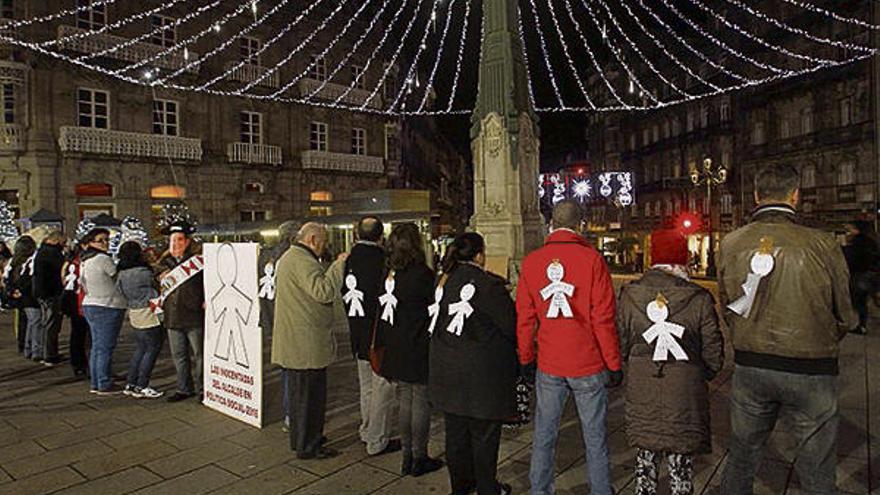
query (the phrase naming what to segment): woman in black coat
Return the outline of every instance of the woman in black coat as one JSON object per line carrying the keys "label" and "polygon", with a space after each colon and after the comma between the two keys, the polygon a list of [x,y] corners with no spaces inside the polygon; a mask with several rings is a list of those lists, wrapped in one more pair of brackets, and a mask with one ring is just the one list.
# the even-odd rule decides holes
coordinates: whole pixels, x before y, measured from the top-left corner
{"label": "woman in black coat", "polygon": [[388,251],[386,280],[393,283],[391,292],[386,292],[378,310],[380,333],[384,336],[385,352],[380,374],[397,385],[399,408],[399,422],[403,454],[402,475],[418,476],[441,469],[443,465],[442,461],[430,458],[427,450],[430,426],[430,410],[427,393],[429,336],[428,329],[428,307],[433,302],[434,284],[434,273],[427,267],[421,236],[417,226],[411,222],[396,226],[388,238],[386,246]]}
{"label": "woman in black coat", "polygon": [[482,237],[474,232],[460,235],[449,247],[443,263],[444,274],[438,286],[439,305],[431,308],[432,322],[428,325],[432,331],[430,354],[429,394],[433,406],[444,412],[446,436],[446,454],[453,494],[468,494],[476,488],[478,495],[510,494],[510,486],[499,483],[496,479],[498,454],[502,423],[516,413],[515,383],[518,372],[516,349],[516,322],[515,307],[502,279],[485,271],[485,245]]}

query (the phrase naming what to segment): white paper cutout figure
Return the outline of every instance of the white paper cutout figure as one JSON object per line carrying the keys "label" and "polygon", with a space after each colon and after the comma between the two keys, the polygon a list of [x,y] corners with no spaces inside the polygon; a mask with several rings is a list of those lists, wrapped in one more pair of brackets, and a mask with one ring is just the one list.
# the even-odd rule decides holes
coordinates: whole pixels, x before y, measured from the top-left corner
{"label": "white paper cutout figure", "polygon": [[343,296],[343,302],[349,305],[348,317],[364,317],[365,313],[363,307],[364,293],[357,289],[357,277],[353,274],[348,274],[345,279],[346,286],[349,290]]}
{"label": "white paper cutout figure", "polygon": [[430,324],[428,330],[428,334],[433,334],[439,315],[440,309],[440,304],[443,298],[444,290],[442,286],[435,287],[435,299],[433,304],[428,307],[428,313],[431,318]]}
{"label": "white paper cutout figure", "polygon": [[4,281],[8,279],[11,273],[12,269],[12,265],[11,258],[6,264],[3,271],[2,278]]}
{"label": "white paper cutout figure", "polygon": [[772,240],[763,237],[759,251],[752,256],[750,263],[750,272],[747,276],[745,283],[741,286],[743,290],[743,295],[738,299],[727,306],[732,311],[745,318],[749,317],[756,298],[758,288],[762,279],[773,271],[775,264],[775,260],[773,254],[773,249]]}
{"label": "white paper cutout figure", "polygon": [[29,258],[28,258],[22,266],[20,271],[20,275],[25,275],[26,273],[30,276],[33,276],[34,272],[34,264],[36,253]]}
{"label": "white paper cutout figure", "polygon": [[72,262],[68,266],[68,273],[65,278],[65,291],[72,291],[76,290],[77,282],[78,277],[76,271],[76,267]]}
{"label": "white paper cutout figure", "polygon": [[473,308],[469,302],[475,294],[475,285],[468,283],[461,288],[460,293],[460,301],[449,305],[448,314],[454,318],[447,327],[447,331],[456,335],[460,336],[467,318],[471,316],[473,312]]}
{"label": "white paper cutout figure", "polygon": [[543,300],[551,299],[547,314],[547,318],[558,318],[560,311],[565,318],[572,318],[573,314],[568,300],[573,294],[575,286],[562,281],[564,276],[564,266],[557,260],[555,260],[547,266],[546,273],[550,283],[541,290],[540,293]]}
{"label": "white paper cutout figure", "polygon": [[670,352],[676,360],[683,361],[689,360],[687,355],[676,339],[682,337],[685,329],[683,326],[666,321],[669,315],[668,304],[664,297],[658,294],[658,298],[647,305],[646,311],[648,317],[654,324],[641,335],[649,345],[656,339],[653,357],[653,361],[668,361]]}
{"label": "white paper cutout figure", "polygon": [[260,290],[258,297],[262,299],[270,300],[270,301],[275,299],[275,286],[276,282],[275,269],[275,264],[271,262],[265,265],[264,270],[264,276],[259,280]]}
{"label": "white paper cutout figure", "polygon": [[553,195],[551,201],[554,205],[561,201],[565,199],[565,195],[566,187],[565,182],[559,174],[555,174],[551,176],[551,182],[553,185]]}
{"label": "white paper cutout figure", "polygon": [[235,251],[231,244],[220,245],[217,252],[218,277],[222,285],[211,298],[211,305],[215,323],[220,323],[218,337],[215,345],[214,356],[220,359],[229,361],[231,352],[237,364],[249,369],[249,362],[246,345],[244,339],[242,324],[247,325],[252,311],[253,301],[247,294],[236,286],[238,267]]}
{"label": "white paper cutout figure", "polygon": [[399,300],[393,294],[395,287],[395,282],[393,273],[392,272],[385,281],[385,294],[379,297],[379,302],[383,309],[381,319],[392,325],[394,324],[394,313]]}

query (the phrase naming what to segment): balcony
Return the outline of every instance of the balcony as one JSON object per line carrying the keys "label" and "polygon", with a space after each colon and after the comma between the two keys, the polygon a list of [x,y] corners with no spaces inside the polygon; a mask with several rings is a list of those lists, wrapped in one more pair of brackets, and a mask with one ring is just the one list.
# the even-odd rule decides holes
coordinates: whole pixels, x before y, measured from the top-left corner
{"label": "balcony", "polygon": [[306,170],[337,171],[340,172],[357,173],[384,174],[384,159],[376,156],[371,156],[329,152],[312,150],[306,150],[301,153],[302,167]]}
{"label": "balcony", "polygon": [[[230,73],[229,78],[234,81],[249,83],[257,80],[270,70],[266,67],[250,64],[246,64],[236,67],[241,63],[238,61],[231,61],[226,64],[225,71]],[[271,88],[278,88],[280,79],[278,70],[277,69],[260,81],[258,85]]]}
{"label": "balcony", "polygon": [[21,126],[17,124],[3,124],[0,128],[0,152],[21,151],[23,148],[23,132]]}
{"label": "balcony", "polygon": [[[106,57],[129,62],[137,62],[155,57],[169,49],[168,48],[144,42],[133,42],[126,38],[105,33],[91,34],[89,30],[69,25],[59,25],[58,30],[58,47],[86,54],[101,54]],[[199,55],[189,50],[189,58],[185,58],[183,50],[177,50],[161,56],[147,65],[151,67],[159,67],[164,69],[175,70],[183,68],[192,59],[197,59]],[[200,66],[196,65],[187,69],[187,72],[194,73],[198,72]],[[119,45],[123,48],[116,49]]]}
{"label": "balcony", "polygon": [[21,86],[25,85],[27,81],[27,77],[29,66],[22,63],[5,60],[0,60],[0,83],[5,84],[11,84]]}
{"label": "balcony", "polygon": [[282,151],[279,146],[275,146],[260,144],[255,144],[240,142],[228,143],[227,150],[227,154],[229,162],[238,163],[276,165],[277,166],[282,164]]}
{"label": "balcony", "polygon": [[[334,101],[348,90],[350,86],[329,82],[325,83],[314,79],[305,78],[300,80],[298,84],[301,98],[314,92],[324,84],[324,87],[313,97],[318,99],[325,100]],[[370,91],[359,89],[353,89],[339,102],[353,106],[361,106],[367,99],[370,95]],[[381,99],[378,93],[368,102],[370,103],[366,106],[378,109],[382,107]]]}
{"label": "balcony", "polygon": [[158,158],[180,160],[200,161],[202,157],[201,139],[132,132],[127,132],[84,127],[62,126],[60,130],[59,145],[62,152],[72,152],[148,158]]}

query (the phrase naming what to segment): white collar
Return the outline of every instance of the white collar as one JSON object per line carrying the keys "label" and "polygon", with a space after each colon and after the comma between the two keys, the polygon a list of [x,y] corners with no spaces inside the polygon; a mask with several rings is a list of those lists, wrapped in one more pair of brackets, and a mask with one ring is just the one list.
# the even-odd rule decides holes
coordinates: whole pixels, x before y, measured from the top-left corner
{"label": "white collar", "polygon": [[377,247],[379,247],[379,243],[377,242],[361,240],[359,240],[355,242],[355,244],[359,244]]}

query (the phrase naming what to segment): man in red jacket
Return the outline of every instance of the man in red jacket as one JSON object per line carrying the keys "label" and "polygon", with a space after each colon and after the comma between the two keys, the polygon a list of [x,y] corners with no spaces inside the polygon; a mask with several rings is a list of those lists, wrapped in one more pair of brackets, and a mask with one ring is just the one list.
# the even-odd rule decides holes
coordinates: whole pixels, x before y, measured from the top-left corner
{"label": "man in red jacket", "polygon": [[606,435],[607,387],[620,386],[622,376],[618,337],[615,321],[615,295],[608,269],[602,256],[585,241],[580,233],[583,226],[583,210],[576,201],[565,200],[553,207],[552,230],[544,246],[524,258],[517,291],[517,325],[519,358],[527,376],[535,374],[535,339],[537,335],[536,411],[530,477],[532,495],[553,495],[554,491],[554,460],[560,419],[569,393],[574,395],[584,437],[591,493],[601,495],[612,495]]}

